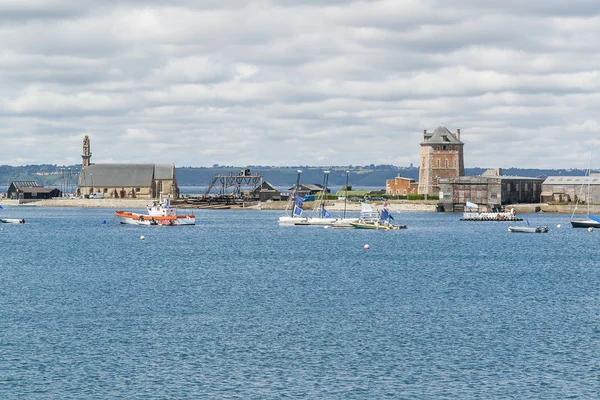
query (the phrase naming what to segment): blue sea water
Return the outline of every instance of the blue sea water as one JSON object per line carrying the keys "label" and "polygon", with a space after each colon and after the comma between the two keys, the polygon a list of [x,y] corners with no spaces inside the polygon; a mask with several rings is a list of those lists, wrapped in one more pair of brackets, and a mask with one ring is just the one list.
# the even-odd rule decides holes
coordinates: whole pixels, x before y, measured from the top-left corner
{"label": "blue sea water", "polygon": [[277,399],[281,398],[324,399],[521,399],[599,398],[600,282],[599,231],[570,229],[567,215],[528,214],[530,224],[551,226],[548,234],[508,234],[507,223],[460,222],[457,214],[410,213],[394,214],[396,221],[409,225],[406,231],[333,230],[316,227],[279,227],[277,211],[196,210],[198,225],[191,227],[143,227],[119,225],[112,210],[5,207],[1,216],[26,218],[24,225],[0,224],[0,399]]}

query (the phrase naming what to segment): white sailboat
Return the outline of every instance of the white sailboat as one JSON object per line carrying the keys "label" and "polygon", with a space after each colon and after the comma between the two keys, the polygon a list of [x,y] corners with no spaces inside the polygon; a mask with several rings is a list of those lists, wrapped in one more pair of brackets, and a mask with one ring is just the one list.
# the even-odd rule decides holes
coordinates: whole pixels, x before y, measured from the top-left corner
{"label": "white sailboat", "polygon": [[352,223],[358,222],[359,218],[347,218],[346,215],[347,206],[348,192],[348,182],[349,172],[347,169],[346,174],[346,179],[344,199],[344,209],[342,218],[338,218],[331,226],[334,228],[353,228]]}
{"label": "white sailboat", "polygon": [[307,218],[303,215],[302,205],[303,201],[297,194],[298,189],[302,170],[297,170],[297,180],[292,195],[290,195],[287,203],[286,210],[290,212],[290,214],[279,217],[279,225],[295,225],[307,220]]}
{"label": "white sailboat", "polygon": [[[590,188],[591,182],[591,168],[592,150],[590,150],[590,153],[588,169],[583,183],[573,212],[571,218],[571,224],[573,228],[600,228],[600,218],[590,214],[590,205],[592,201]],[[587,215],[579,218],[575,218],[575,214],[577,211],[579,202],[584,185],[587,180],[587,194],[586,198],[587,210]]]}
{"label": "white sailboat", "polygon": [[325,203],[327,194],[328,178],[330,171],[326,170],[324,174],[322,189],[320,199],[318,203],[318,208],[314,211],[316,211],[316,215],[311,216],[307,217],[305,221],[296,225],[312,225],[327,226],[331,225],[336,222],[337,218],[333,217],[325,207]]}

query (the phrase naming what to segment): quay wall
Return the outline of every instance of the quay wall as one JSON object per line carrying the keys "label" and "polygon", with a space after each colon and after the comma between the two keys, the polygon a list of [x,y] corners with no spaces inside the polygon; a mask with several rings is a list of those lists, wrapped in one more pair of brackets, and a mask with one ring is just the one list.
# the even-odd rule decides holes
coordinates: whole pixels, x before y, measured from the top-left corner
{"label": "quay wall", "polygon": [[[98,208],[106,208],[118,210],[143,209],[152,201],[147,199],[77,199],[65,198],[63,199],[52,199],[33,201],[19,204],[19,200],[0,199],[0,205],[4,207],[18,206],[53,207]],[[575,209],[575,205],[555,205],[542,203],[544,204],[525,204],[505,205],[506,209],[514,208],[517,213],[534,213],[538,212],[547,213],[572,214]],[[410,212],[436,212],[437,201],[423,201],[393,200],[388,202],[388,207],[391,211]],[[286,202],[264,202],[242,207],[230,207],[233,209],[286,210]],[[326,208],[331,211],[344,211],[344,201],[326,201]],[[361,205],[357,202],[348,202],[345,206],[347,211],[360,211]],[[600,205],[594,205],[589,207],[592,214],[600,215]],[[577,211],[578,215],[586,213],[588,207],[579,205]],[[315,205],[310,202],[305,202],[304,209],[314,209]],[[371,203],[374,208],[381,208],[381,201]]]}

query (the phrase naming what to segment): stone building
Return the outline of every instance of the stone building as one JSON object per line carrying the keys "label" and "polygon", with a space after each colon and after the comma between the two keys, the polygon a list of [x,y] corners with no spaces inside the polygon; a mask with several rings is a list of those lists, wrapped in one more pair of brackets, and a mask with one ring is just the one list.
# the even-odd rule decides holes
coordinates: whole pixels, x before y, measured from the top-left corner
{"label": "stone building", "polygon": [[421,144],[421,163],[419,171],[419,177],[418,194],[436,194],[440,190],[438,185],[439,179],[446,179],[464,176],[464,162],[463,149],[464,143],[460,141],[460,129],[457,129],[456,134],[452,133],[444,126],[440,126],[432,132],[423,131],[423,141]]}
{"label": "stone building", "polygon": [[577,201],[582,202],[590,202],[590,204],[600,204],[600,174],[591,173],[590,176],[551,176],[546,178],[542,185],[542,202],[576,203]]}
{"label": "stone building", "polygon": [[464,211],[467,200],[478,205],[481,212],[491,212],[506,204],[527,203],[539,203],[542,190],[543,178],[518,177],[512,176],[465,176],[447,179],[440,179],[439,184],[439,196],[440,204],[445,212]]}
{"label": "stone building", "polygon": [[390,195],[405,196],[411,194],[418,194],[418,185],[414,179],[410,178],[402,177],[399,173],[398,176],[393,179],[386,180],[386,189],[385,194]]}
{"label": "stone building", "polygon": [[122,164],[118,163],[104,164],[91,163],[91,150],[89,138],[86,134],[83,141],[82,169],[79,175],[77,191],[78,197],[97,193],[101,193],[104,197],[119,198],[157,198],[161,195],[176,198],[180,195],[175,174],[175,164]]}

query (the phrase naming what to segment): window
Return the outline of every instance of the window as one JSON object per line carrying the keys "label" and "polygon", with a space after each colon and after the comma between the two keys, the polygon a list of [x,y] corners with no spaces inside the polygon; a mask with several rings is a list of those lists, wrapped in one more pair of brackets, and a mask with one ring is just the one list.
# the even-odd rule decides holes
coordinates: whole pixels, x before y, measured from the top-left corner
{"label": "window", "polygon": [[446,144],[445,146],[444,144],[442,147],[442,150],[446,150],[447,148]]}
{"label": "window", "polygon": [[407,195],[407,191],[406,188],[403,192],[404,195]]}
{"label": "window", "polygon": [[437,163],[437,167],[440,168],[440,161],[438,158]]}
{"label": "window", "polygon": [[497,199],[497,193],[491,193],[491,199]]}
{"label": "window", "polygon": [[445,168],[448,168],[449,167],[449,163],[448,160],[445,160]]}
{"label": "window", "polygon": [[136,188],[135,190],[137,194],[138,193],[140,192],[140,188]]}

